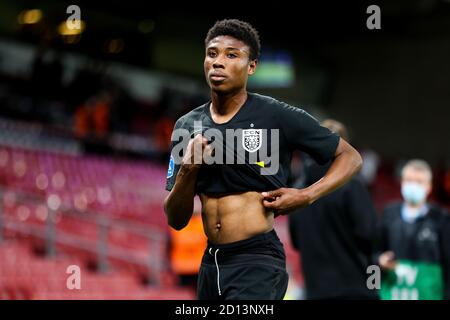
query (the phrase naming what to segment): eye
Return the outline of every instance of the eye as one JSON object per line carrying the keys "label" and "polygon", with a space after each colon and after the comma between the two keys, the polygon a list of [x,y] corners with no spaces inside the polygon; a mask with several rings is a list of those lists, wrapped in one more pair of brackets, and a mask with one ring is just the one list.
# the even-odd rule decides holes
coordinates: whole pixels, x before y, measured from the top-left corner
{"label": "eye", "polygon": [[227,57],[231,59],[238,57],[237,56],[237,55],[233,53],[229,53],[228,55],[227,53]]}
{"label": "eye", "polygon": [[213,51],[209,51],[207,54],[207,56],[212,58],[216,57],[217,53],[216,55],[216,52]]}

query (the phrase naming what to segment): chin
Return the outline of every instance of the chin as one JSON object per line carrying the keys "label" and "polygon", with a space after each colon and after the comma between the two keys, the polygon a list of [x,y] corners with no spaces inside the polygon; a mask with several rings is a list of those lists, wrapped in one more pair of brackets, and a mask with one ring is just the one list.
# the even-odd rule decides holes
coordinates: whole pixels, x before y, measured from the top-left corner
{"label": "chin", "polygon": [[230,88],[227,87],[222,85],[211,85],[210,87],[212,91],[218,94],[226,94],[231,92]]}

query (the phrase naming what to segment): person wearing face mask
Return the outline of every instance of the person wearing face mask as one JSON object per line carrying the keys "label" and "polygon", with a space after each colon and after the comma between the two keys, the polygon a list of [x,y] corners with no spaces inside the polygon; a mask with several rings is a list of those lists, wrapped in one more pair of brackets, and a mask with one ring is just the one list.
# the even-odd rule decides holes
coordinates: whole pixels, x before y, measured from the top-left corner
{"label": "person wearing face mask", "polygon": [[401,172],[401,191],[403,202],[388,206],[384,211],[379,222],[377,245],[378,249],[377,260],[382,272],[382,281],[380,293],[382,299],[399,299],[403,300],[418,299],[450,299],[450,230],[449,216],[446,211],[427,201],[432,189],[432,172],[430,167],[425,161],[416,159],[406,163]]}

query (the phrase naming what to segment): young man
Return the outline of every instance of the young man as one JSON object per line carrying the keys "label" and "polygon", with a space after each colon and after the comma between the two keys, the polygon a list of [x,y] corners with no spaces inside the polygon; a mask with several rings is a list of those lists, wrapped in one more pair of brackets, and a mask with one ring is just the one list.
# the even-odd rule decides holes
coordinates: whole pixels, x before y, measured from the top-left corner
{"label": "young man", "polygon": [[[323,127],[305,111],[265,96],[247,92],[246,87],[248,78],[256,71],[260,47],[258,32],[248,23],[233,19],[218,21],[209,31],[205,40],[205,51],[204,70],[206,79],[211,89],[211,100],[180,118],[176,123],[172,137],[172,148],[166,188],[170,192],[165,200],[164,205],[169,225],[179,231],[186,226],[192,214],[195,194],[201,198],[203,224],[208,241],[199,274],[198,285],[198,299],[282,299],[287,288],[288,276],[286,272],[284,249],[273,228],[274,216],[311,204],[319,198],[343,185],[360,169],[362,161],[358,152],[336,134]],[[306,152],[320,163],[332,162],[329,170],[321,180],[305,189],[286,188],[292,151],[296,149]]]}

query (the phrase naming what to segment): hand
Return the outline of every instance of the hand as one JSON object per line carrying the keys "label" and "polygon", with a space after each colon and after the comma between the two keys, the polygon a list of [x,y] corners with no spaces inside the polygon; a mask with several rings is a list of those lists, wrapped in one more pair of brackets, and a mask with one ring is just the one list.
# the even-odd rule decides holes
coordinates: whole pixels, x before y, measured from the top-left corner
{"label": "hand", "polygon": [[204,155],[209,154],[207,155],[212,155],[214,149],[208,144],[208,140],[200,134],[197,134],[194,138],[190,140],[187,146],[186,151],[181,163],[181,167],[188,169],[199,169],[203,162]]}
{"label": "hand", "polygon": [[312,203],[309,194],[305,189],[287,188],[281,188],[273,191],[262,192],[263,200],[263,205],[267,208],[269,208],[275,211],[275,216],[288,214],[295,209],[308,206]]}
{"label": "hand", "polygon": [[381,268],[382,269],[387,271],[388,270],[394,270],[396,266],[398,263],[394,258],[394,253],[391,251],[387,251],[383,253],[382,253],[379,258],[379,264]]}

